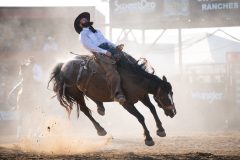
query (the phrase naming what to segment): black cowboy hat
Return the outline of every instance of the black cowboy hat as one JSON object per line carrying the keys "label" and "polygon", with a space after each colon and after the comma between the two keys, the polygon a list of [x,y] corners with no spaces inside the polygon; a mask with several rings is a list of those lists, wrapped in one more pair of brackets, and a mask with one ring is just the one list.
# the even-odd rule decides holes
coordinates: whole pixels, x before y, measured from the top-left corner
{"label": "black cowboy hat", "polygon": [[90,13],[86,12],[81,13],[75,20],[74,23],[74,27],[77,33],[80,34],[80,33],[82,30],[82,29],[79,25],[81,19],[84,18],[86,18],[90,23]]}

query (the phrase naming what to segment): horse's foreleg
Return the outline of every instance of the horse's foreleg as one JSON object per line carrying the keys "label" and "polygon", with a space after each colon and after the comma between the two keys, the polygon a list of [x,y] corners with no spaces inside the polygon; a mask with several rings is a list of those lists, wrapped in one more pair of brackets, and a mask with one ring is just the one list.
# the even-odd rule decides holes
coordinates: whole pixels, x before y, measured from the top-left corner
{"label": "horse's foreleg", "polygon": [[146,138],[145,139],[145,144],[149,146],[153,146],[154,144],[154,142],[146,126],[144,117],[143,116],[135,107],[134,105],[123,105],[124,108],[131,114],[136,117],[141,124],[144,130],[144,134]]}
{"label": "horse's foreleg", "polygon": [[166,135],[164,128],[163,129],[162,124],[157,114],[155,107],[151,102],[148,95],[147,95],[141,100],[140,100],[143,104],[149,108],[155,120],[157,128],[158,128],[157,133],[157,135],[161,137],[165,137]]}
{"label": "horse's foreleg", "polygon": [[97,110],[98,113],[103,116],[105,115],[105,109],[103,103],[103,102],[93,100],[96,104],[98,109]]}
{"label": "horse's foreleg", "polygon": [[80,110],[89,118],[95,127],[99,136],[105,136],[107,133],[104,128],[100,126],[100,125],[92,116],[89,109],[88,110],[87,106],[80,106]]}

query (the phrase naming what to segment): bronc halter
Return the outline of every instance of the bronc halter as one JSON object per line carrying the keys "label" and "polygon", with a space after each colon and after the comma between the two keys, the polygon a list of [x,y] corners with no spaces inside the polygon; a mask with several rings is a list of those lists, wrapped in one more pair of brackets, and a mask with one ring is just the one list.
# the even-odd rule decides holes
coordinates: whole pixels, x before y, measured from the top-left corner
{"label": "bronc halter", "polygon": [[162,101],[160,100],[165,98],[162,96],[160,96],[161,88],[160,86],[157,91],[156,97],[155,95],[154,98],[158,103],[159,101],[159,103],[163,109],[175,109],[174,106],[174,104],[171,96],[169,92],[168,94],[168,97],[171,103],[172,104],[168,106],[164,105]]}

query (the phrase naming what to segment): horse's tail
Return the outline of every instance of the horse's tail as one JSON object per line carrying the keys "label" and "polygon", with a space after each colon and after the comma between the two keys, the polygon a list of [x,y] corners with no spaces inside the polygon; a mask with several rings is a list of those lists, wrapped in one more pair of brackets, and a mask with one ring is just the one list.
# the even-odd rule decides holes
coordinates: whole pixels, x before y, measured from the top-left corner
{"label": "horse's tail", "polygon": [[73,103],[71,98],[69,96],[65,96],[65,93],[66,85],[64,81],[64,78],[62,74],[61,69],[64,63],[58,63],[54,68],[51,74],[49,82],[47,87],[49,87],[50,82],[53,81],[53,90],[56,94],[58,100],[63,107],[65,107],[68,113],[68,117],[70,117],[70,115],[72,108]]}
{"label": "horse's tail", "polygon": [[48,88],[51,81],[53,81],[53,90],[56,94],[56,96],[61,105],[66,108],[66,109],[68,113],[68,117],[70,118],[70,114],[72,110],[72,107],[74,103],[77,105],[77,117],[79,117],[80,110],[81,106],[83,109],[89,110],[88,111],[91,115],[91,110],[87,107],[84,100],[84,96],[83,92],[82,92],[76,88],[74,88],[74,85],[70,86],[65,83],[64,77],[62,71],[61,73],[61,69],[63,65],[63,63],[58,63],[54,68],[51,74],[50,79],[48,83]]}

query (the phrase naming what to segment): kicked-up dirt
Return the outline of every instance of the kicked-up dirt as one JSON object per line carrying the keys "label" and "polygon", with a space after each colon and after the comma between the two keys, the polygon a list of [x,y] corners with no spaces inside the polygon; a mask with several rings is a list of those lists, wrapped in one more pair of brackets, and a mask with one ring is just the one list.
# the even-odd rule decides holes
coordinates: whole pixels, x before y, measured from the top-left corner
{"label": "kicked-up dirt", "polygon": [[77,152],[73,152],[68,148],[70,152],[47,153],[41,152],[36,148],[32,151],[27,150],[16,144],[2,144],[0,148],[0,159],[110,159],[108,160],[117,159],[168,159],[172,160],[179,159],[204,160],[208,159],[215,160],[223,160],[228,159],[240,160],[240,135],[239,131],[234,133],[202,134],[197,134],[185,136],[170,136],[163,138],[158,137],[154,137],[155,145],[151,147],[145,146],[143,139],[123,139],[113,138],[109,139],[102,145],[98,145],[91,149]]}

